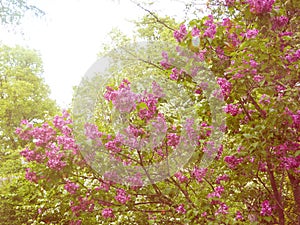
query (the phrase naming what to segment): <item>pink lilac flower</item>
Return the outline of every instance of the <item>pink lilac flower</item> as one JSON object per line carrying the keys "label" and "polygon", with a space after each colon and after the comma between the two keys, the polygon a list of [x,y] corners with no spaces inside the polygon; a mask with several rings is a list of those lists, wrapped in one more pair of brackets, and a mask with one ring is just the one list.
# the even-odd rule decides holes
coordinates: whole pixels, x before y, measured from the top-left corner
{"label": "pink lilac flower", "polygon": [[213,16],[211,15],[207,16],[210,18],[203,24],[207,26],[206,30],[205,30],[203,35],[204,37],[208,37],[212,39],[213,39],[216,33],[216,24],[213,23]]}
{"label": "pink lilac flower", "polygon": [[137,95],[134,93],[128,88],[123,88],[119,90],[118,89],[117,96],[112,101],[116,109],[120,111],[121,113],[128,112],[126,113],[130,112],[136,108],[136,103],[135,103],[137,99]]}
{"label": "pink lilac flower", "polygon": [[200,32],[200,31],[195,25],[192,29],[191,34],[193,37],[198,36],[199,36]]}
{"label": "pink lilac flower", "polygon": [[296,157],[282,157],[281,160],[281,164],[288,170],[298,169],[300,165],[300,157],[299,155]]}
{"label": "pink lilac flower", "polygon": [[227,27],[231,26],[231,20],[228,18],[223,18],[222,25],[222,26]]}
{"label": "pink lilac flower", "polygon": [[72,137],[62,136],[58,136],[57,139],[57,143],[62,146],[64,150],[68,150],[77,149],[78,147],[76,143],[75,144],[75,139]]}
{"label": "pink lilac flower", "polygon": [[293,63],[299,60],[300,58],[300,49],[297,50],[293,52],[290,52],[292,53],[286,55],[285,58],[289,63]]}
{"label": "pink lilac flower", "polygon": [[258,65],[258,63],[254,60],[252,58],[249,62],[251,67],[256,68]]}
{"label": "pink lilac flower", "polygon": [[188,180],[188,178],[180,172],[178,172],[173,175],[178,179],[180,183],[186,183]]}
{"label": "pink lilac flower", "polygon": [[170,78],[173,80],[178,80],[180,74],[181,75],[182,74],[182,70],[178,70],[177,68],[173,68],[172,71],[171,75],[170,73]]}
{"label": "pink lilac flower", "polygon": [[26,168],[25,171],[26,171],[25,178],[30,181],[36,183],[37,183],[38,179],[37,174],[35,172],[31,172],[31,169],[30,168]]}
{"label": "pink lilac flower", "polygon": [[216,52],[219,59],[224,60],[228,59],[228,55],[227,57],[224,53],[224,51],[222,48],[221,49],[219,45],[216,49]]}
{"label": "pink lilac flower", "polygon": [[161,98],[165,97],[164,91],[163,90],[159,84],[158,85],[155,81],[153,82],[152,83],[152,91],[153,95],[157,97],[157,98]]}
{"label": "pink lilac flower", "polygon": [[263,81],[264,80],[264,76],[257,75],[256,74],[253,78],[254,81],[259,82]]}
{"label": "pink lilac flower", "polygon": [[222,175],[221,175],[217,177],[215,182],[216,184],[220,184],[221,181],[228,181],[229,180],[229,176],[226,174]]}
{"label": "pink lilac flower", "polygon": [[154,117],[155,114],[157,109],[156,105],[158,102],[157,97],[152,94],[148,94],[142,98],[139,102],[139,103],[143,102],[146,103],[147,107],[147,108],[142,109],[138,112],[138,116],[142,119],[144,119],[148,120]]}
{"label": "pink lilac flower", "polygon": [[205,59],[205,52],[206,54],[207,50],[201,50],[198,52],[194,53],[194,59],[197,61],[203,62]]}
{"label": "pink lilac flower", "polygon": [[271,216],[272,214],[272,207],[270,205],[268,200],[264,200],[266,201],[263,201],[261,205],[261,209],[260,214],[263,216]]}
{"label": "pink lilac flower", "polygon": [[20,152],[20,155],[24,157],[25,157],[28,162],[33,161],[35,161],[39,163],[43,162],[45,158],[45,156],[33,150],[28,150],[30,149],[26,148],[24,150]]}
{"label": "pink lilac flower", "polygon": [[58,147],[54,144],[49,145],[49,147],[51,149],[46,151],[46,155],[48,159],[47,166],[52,169],[57,170],[59,170],[58,171],[62,169],[66,166],[66,162],[62,161],[63,157],[64,157],[64,153],[60,152],[59,151],[59,147]]}
{"label": "pink lilac flower", "polygon": [[284,27],[288,24],[289,19],[287,17],[283,16],[278,16],[280,17],[274,17],[272,20],[273,24],[272,25],[272,29],[275,30],[280,29]]}
{"label": "pink lilac flower", "polygon": [[114,140],[110,141],[108,141],[105,145],[105,147],[113,153],[115,154],[121,152],[122,150],[121,146],[120,148],[122,142],[122,138],[121,137],[117,135]]}
{"label": "pink lilac flower", "polygon": [[256,29],[251,29],[253,30],[249,29],[248,28],[247,32],[242,34],[242,36],[248,38],[246,39],[254,38],[258,35],[259,31]]}
{"label": "pink lilac flower", "polygon": [[232,114],[230,115],[235,116],[239,113],[239,109],[237,105],[231,104],[227,104],[224,109],[225,113]]}
{"label": "pink lilac flower", "polygon": [[207,216],[207,212],[203,212],[201,215],[201,217],[206,217]]}
{"label": "pink lilac flower", "polygon": [[259,161],[258,166],[259,171],[264,172],[268,171],[267,170],[267,164],[268,163],[264,162]]}
{"label": "pink lilac flower", "polygon": [[78,199],[78,203],[76,206],[75,204],[72,200],[71,202],[71,206],[70,207],[72,212],[77,216],[79,216],[81,211],[84,212],[93,212],[94,208],[94,200],[90,200],[88,197],[88,193],[86,197],[79,196]]}
{"label": "pink lilac flower", "polygon": [[183,24],[181,25],[180,26],[179,30],[175,30],[174,32],[174,36],[177,41],[180,42],[184,39],[187,34],[186,26]]}
{"label": "pink lilac flower", "polygon": [[62,112],[62,116],[55,116],[53,120],[53,123],[55,127],[61,130],[64,126],[72,123],[71,117],[69,113],[65,110]]}
{"label": "pink lilac flower", "polygon": [[86,123],[84,127],[85,129],[85,136],[92,140],[94,140],[101,137],[102,135],[101,131],[100,133],[97,126],[93,124]]}
{"label": "pink lilac flower", "polygon": [[250,11],[255,14],[260,14],[267,13],[271,11],[275,0],[248,0],[248,2],[250,6]]}
{"label": "pink lilac flower", "polygon": [[222,202],[218,205],[220,205],[216,212],[215,211],[215,215],[221,214],[225,215],[228,214],[228,206],[224,203]]}
{"label": "pink lilac flower", "polygon": [[143,186],[143,182],[142,177],[140,173],[135,174],[134,176],[130,177],[127,178],[127,180],[130,185],[130,187],[134,190],[135,190],[139,187],[142,187]]}
{"label": "pink lilac flower", "polygon": [[217,186],[214,190],[214,192],[208,194],[207,197],[208,198],[215,198],[213,197],[221,198],[221,195],[224,191],[224,187],[222,186]]}
{"label": "pink lilac flower", "polygon": [[180,139],[180,135],[179,137],[178,135],[174,133],[171,133],[167,135],[167,141],[168,139],[167,144],[169,146],[171,146],[176,147],[179,143]]}
{"label": "pink lilac flower", "polygon": [[224,78],[219,78],[218,77],[217,82],[221,88],[222,95],[225,97],[223,98],[227,98],[230,94],[232,86],[231,83]]}
{"label": "pink lilac flower", "polygon": [[112,88],[108,86],[106,87],[106,91],[104,95],[104,99],[108,100],[106,101],[111,101],[115,99],[117,95],[117,91]]}
{"label": "pink lilac flower", "polygon": [[64,187],[65,191],[66,190],[71,194],[75,194],[77,190],[79,187],[79,186],[72,182],[68,181],[67,182]]}
{"label": "pink lilac flower", "polygon": [[243,163],[243,158],[238,158],[235,156],[226,156],[225,155],[224,160],[228,165],[229,168],[234,169],[235,169],[237,165],[239,165],[242,161]]}
{"label": "pink lilac flower", "polygon": [[263,94],[260,99],[259,102],[261,104],[265,104],[265,105],[270,103],[270,97],[265,94]]}
{"label": "pink lilac flower", "polygon": [[239,39],[237,34],[235,33],[229,33],[227,34],[229,41],[230,39],[230,43],[235,47],[239,45],[241,41]]}
{"label": "pink lilac flower", "polygon": [[238,211],[237,210],[235,219],[237,220],[241,220],[242,221],[244,219],[240,211]]}
{"label": "pink lilac flower", "polygon": [[170,64],[167,52],[163,51],[162,54],[163,59],[160,63],[163,68],[165,69],[169,69],[171,65],[171,62]]}
{"label": "pink lilac flower", "polygon": [[117,191],[117,195],[115,197],[116,200],[122,204],[126,204],[126,201],[127,203],[130,199],[130,195],[126,193],[127,192],[123,189],[118,189]]}
{"label": "pink lilac flower", "polygon": [[203,183],[203,178],[205,177],[207,172],[207,168],[201,168],[195,167],[193,171],[192,172],[192,176],[195,177],[196,180],[201,183],[202,181]]}
{"label": "pink lilac flower", "polygon": [[180,204],[176,209],[177,214],[178,213],[185,214],[186,213],[186,209],[184,208],[184,204]]}
{"label": "pink lilac flower", "polygon": [[114,218],[114,216],[113,209],[109,208],[106,208],[102,210],[102,216],[107,219],[108,218]]}

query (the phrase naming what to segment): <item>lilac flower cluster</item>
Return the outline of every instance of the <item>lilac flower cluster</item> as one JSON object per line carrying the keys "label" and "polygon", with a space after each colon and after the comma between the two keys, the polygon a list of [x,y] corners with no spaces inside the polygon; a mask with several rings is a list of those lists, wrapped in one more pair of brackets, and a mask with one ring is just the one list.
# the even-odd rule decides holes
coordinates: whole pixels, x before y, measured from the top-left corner
{"label": "lilac flower cluster", "polygon": [[75,204],[75,202],[71,201],[70,204],[71,211],[76,215],[74,216],[79,216],[81,212],[93,212],[94,210],[94,200],[90,200],[88,197],[88,193],[86,197],[79,196],[78,199],[78,204]]}
{"label": "lilac flower cluster", "polygon": [[139,101],[146,103],[147,107],[147,108],[142,109],[138,112],[138,116],[142,119],[143,119],[147,120],[152,119],[155,114],[157,110],[156,103],[157,105],[158,101],[157,97],[152,94],[147,94],[146,96],[142,97],[143,98]]}
{"label": "lilac flower cluster", "polygon": [[238,115],[239,111],[239,109],[237,105],[231,104],[227,104],[224,108],[224,112],[233,115],[231,116],[235,116]]}
{"label": "lilac flower cluster", "polygon": [[193,172],[192,170],[192,175],[199,183],[203,182],[203,178],[205,177],[207,172],[207,168],[202,168],[194,167]]}
{"label": "lilac flower cluster", "polygon": [[24,157],[25,157],[28,162],[33,161],[35,161],[39,163],[43,162],[45,158],[45,156],[41,154],[34,150],[30,150],[27,148],[24,149],[24,150],[20,152],[20,155]]}
{"label": "lilac flower cluster", "polygon": [[271,11],[275,0],[248,0],[248,1],[250,7],[250,11],[255,14],[260,14],[267,13]]}
{"label": "lilac flower cluster", "polygon": [[170,146],[176,147],[179,143],[180,139],[180,135],[179,137],[178,135],[174,133],[171,133],[167,135],[167,145]]}
{"label": "lilac flower cluster", "polygon": [[261,206],[261,210],[260,214],[263,216],[271,216],[272,214],[272,206],[271,208],[270,204],[268,200],[266,200],[262,202]]}
{"label": "lilac flower cluster", "polygon": [[77,190],[79,187],[79,186],[72,182],[68,181],[67,181],[64,187],[65,190],[67,191],[71,194],[75,194]]}
{"label": "lilac flower cluster", "polygon": [[163,59],[160,63],[163,68],[165,69],[169,69],[171,66],[171,62],[170,64],[169,58],[167,52],[163,51],[162,54]]}
{"label": "lilac flower cluster", "polygon": [[108,218],[114,218],[115,217],[113,211],[114,210],[110,208],[106,208],[102,210],[102,216],[107,219]]}
{"label": "lilac flower cluster", "polygon": [[174,67],[172,70],[171,75],[170,73],[170,78],[173,80],[178,80],[179,76],[181,75],[183,71],[180,69],[179,71],[178,69]]}
{"label": "lilac flower cluster", "polygon": [[282,28],[284,27],[288,24],[289,20],[286,16],[277,16],[279,17],[274,17],[272,20],[272,28],[273,30],[277,30]]}
{"label": "lilac flower cluster", "polygon": [[216,33],[216,24],[214,24],[213,20],[214,20],[212,15],[207,16],[210,18],[203,24],[208,27],[205,29],[207,30],[205,30],[203,35],[204,37],[208,37],[212,39],[213,39]]}
{"label": "lilac flower cluster", "polygon": [[237,157],[233,155],[234,156],[226,156],[224,157],[224,161],[227,163],[229,168],[234,169],[235,169],[237,165],[239,165],[242,161],[243,163],[243,158],[237,158]]}
{"label": "lilac flower cluster", "polygon": [[186,213],[186,209],[184,208],[184,204],[181,204],[175,209],[177,213],[184,214]]}
{"label": "lilac flower cluster", "polygon": [[25,171],[26,171],[25,178],[30,181],[36,183],[37,183],[38,179],[37,175],[34,171],[33,173],[30,168],[26,168]]}
{"label": "lilac flower cluster", "polygon": [[213,198],[218,197],[216,198],[221,198],[221,195],[224,191],[224,187],[222,186],[217,186],[214,190],[214,192],[208,194],[207,197],[208,198]]}
{"label": "lilac flower cluster", "polygon": [[126,193],[126,191],[125,190],[120,188],[121,189],[117,189],[117,195],[115,197],[116,200],[122,204],[126,204],[130,199],[130,195]]}
{"label": "lilac flower cluster", "polygon": [[230,94],[232,86],[231,83],[224,78],[219,78],[218,77],[217,82],[221,88],[221,91],[224,98],[226,99]]}
{"label": "lilac flower cluster", "polygon": [[247,38],[247,39],[254,38],[258,35],[259,31],[256,29],[249,29],[245,32],[247,33],[242,33],[241,36]]}
{"label": "lilac flower cluster", "polygon": [[174,175],[178,180],[180,183],[186,183],[188,181],[188,177],[187,177],[180,172],[175,173]]}
{"label": "lilac flower cluster", "polygon": [[180,26],[179,30],[175,30],[173,36],[174,34],[175,39],[179,42],[184,41],[182,40],[186,37],[187,33],[187,30],[185,25],[184,24],[180,25]]}

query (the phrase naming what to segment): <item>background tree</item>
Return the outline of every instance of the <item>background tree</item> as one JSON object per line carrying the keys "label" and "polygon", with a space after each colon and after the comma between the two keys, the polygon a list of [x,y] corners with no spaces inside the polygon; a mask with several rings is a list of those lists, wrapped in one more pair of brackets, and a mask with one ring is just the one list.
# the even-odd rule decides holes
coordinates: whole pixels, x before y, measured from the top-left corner
{"label": "background tree", "polygon": [[25,15],[27,13],[34,13],[35,16],[40,16],[44,15],[44,12],[40,9],[34,5],[30,4],[29,1],[25,0],[1,0],[0,5],[0,23],[3,25],[18,25],[20,24],[22,19]]}

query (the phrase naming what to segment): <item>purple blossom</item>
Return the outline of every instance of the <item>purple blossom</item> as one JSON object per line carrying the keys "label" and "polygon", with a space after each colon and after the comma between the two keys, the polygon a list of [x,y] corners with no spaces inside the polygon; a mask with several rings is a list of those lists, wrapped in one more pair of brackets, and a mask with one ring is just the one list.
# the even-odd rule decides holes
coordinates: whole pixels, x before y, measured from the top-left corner
{"label": "purple blossom", "polygon": [[192,172],[192,176],[195,177],[196,180],[201,183],[202,181],[203,183],[203,178],[205,177],[207,172],[207,168],[201,168],[195,167],[193,171]]}
{"label": "purple blossom", "polygon": [[253,30],[249,29],[248,28],[247,32],[242,34],[242,36],[248,38],[246,39],[255,38],[259,32],[257,29],[251,29]]}
{"label": "purple blossom", "polygon": [[215,198],[213,197],[221,198],[221,195],[224,191],[224,187],[222,186],[217,186],[214,190],[214,192],[208,194],[207,197],[208,198]]}
{"label": "purple blossom", "polygon": [[223,98],[227,98],[229,95],[231,91],[232,86],[231,83],[224,78],[219,78],[218,77],[217,82],[221,88],[222,94],[225,97]]}
{"label": "purple blossom", "polygon": [[215,215],[221,214],[225,215],[228,214],[228,207],[225,203],[221,202],[219,207],[215,213]]}
{"label": "purple blossom", "polygon": [[126,201],[127,203],[130,199],[130,195],[126,193],[126,191],[125,190],[120,188],[121,189],[117,189],[117,195],[115,197],[116,200],[122,204],[126,204]]}
{"label": "purple blossom", "polygon": [[261,206],[261,210],[260,214],[263,216],[271,216],[272,214],[272,207],[270,205],[268,200],[266,200],[262,202]]}
{"label": "purple blossom", "polygon": [[263,81],[264,80],[264,76],[257,75],[256,74],[253,78],[254,81],[259,82]]}
{"label": "purple blossom", "polygon": [[229,104],[225,106],[224,111],[224,112],[233,115],[231,116],[235,116],[239,113],[239,109],[237,105],[231,104]]}
{"label": "purple blossom", "polygon": [[79,186],[72,182],[68,181],[67,182],[64,187],[65,191],[66,190],[71,194],[75,194],[77,190],[79,187]]}
{"label": "purple blossom", "polygon": [[106,208],[102,210],[102,216],[107,219],[108,218],[114,218],[114,216],[113,209],[109,208]]}
{"label": "purple blossom", "polygon": [[228,181],[229,180],[229,176],[226,174],[222,175],[221,175],[217,177],[215,182],[216,184],[220,184],[221,181]]}
{"label": "purple blossom", "polygon": [[255,14],[260,14],[267,13],[271,11],[275,0],[248,0],[248,1],[250,7],[250,11]]}
{"label": "purple blossom", "polygon": [[180,183],[186,183],[188,180],[188,178],[180,172],[178,172],[173,175],[178,179]]}
{"label": "purple blossom", "polygon": [[200,32],[200,31],[195,25],[192,29],[191,34],[193,37],[198,36],[199,36]]}
{"label": "purple blossom", "polygon": [[229,168],[233,169],[237,168],[235,167],[242,162],[243,162],[243,158],[238,158],[235,156],[226,156],[225,158],[224,156],[224,161],[227,163]]}
{"label": "purple blossom", "polygon": [[36,183],[37,183],[38,179],[37,174],[35,172],[31,172],[31,169],[30,168],[26,168],[25,171],[26,171],[25,178],[30,181]]}
{"label": "purple blossom", "polygon": [[123,88],[118,90],[117,95],[112,101],[117,110],[119,110],[121,113],[128,112],[126,113],[130,112],[136,108],[136,104],[135,103],[137,99],[138,99],[136,94],[132,92],[129,88]]}
{"label": "purple blossom", "polygon": [[170,73],[170,78],[173,80],[178,80],[180,74],[181,75],[182,74],[182,70],[178,70],[177,68],[173,68],[172,71],[171,75]]}
{"label": "purple blossom", "polygon": [[284,27],[288,24],[289,19],[287,17],[283,16],[278,16],[280,17],[274,17],[272,20],[273,24],[272,25],[272,29],[275,30],[280,29]]}
{"label": "purple blossom", "polygon": [[171,146],[176,147],[179,143],[180,139],[180,135],[179,137],[178,135],[174,133],[171,133],[167,135],[167,141],[168,139],[167,144],[169,146]]}
{"label": "purple blossom", "polygon": [[184,24],[180,25],[180,26],[179,30],[175,30],[174,32],[174,36],[177,41],[179,42],[183,41],[183,40],[187,34],[186,26]]}
{"label": "purple blossom", "polygon": [[176,209],[176,212],[181,214],[185,214],[186,213],[186,209],[184,208],[184,204],[180,204]]}
{"label": "purple blossom", "polygon": [[238,211],[237,210],[235,219],[237,220],[241,220],[242,221],[244,219],[240,211]]}

